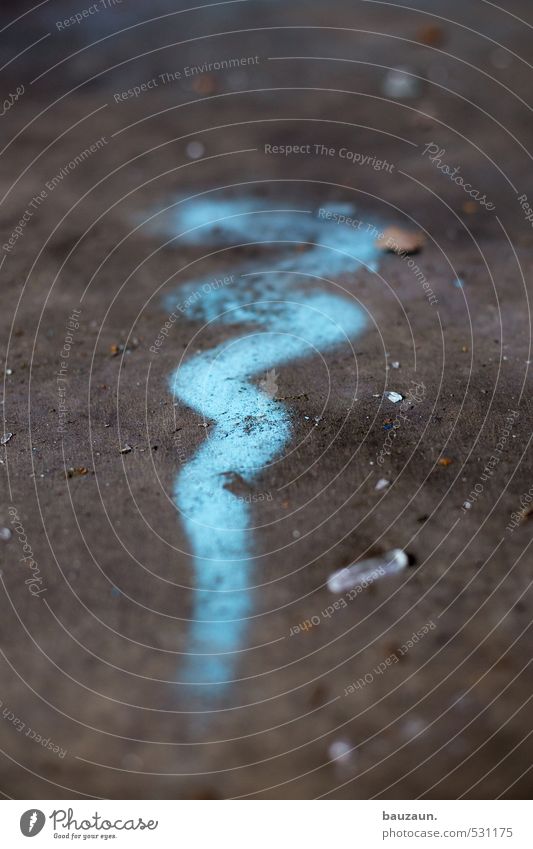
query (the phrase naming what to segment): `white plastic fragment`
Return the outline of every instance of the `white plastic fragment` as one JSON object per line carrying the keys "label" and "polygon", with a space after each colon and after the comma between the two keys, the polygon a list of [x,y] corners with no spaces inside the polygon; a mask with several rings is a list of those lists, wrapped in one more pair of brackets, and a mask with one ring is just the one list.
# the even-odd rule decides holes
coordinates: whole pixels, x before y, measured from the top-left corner
{"label": "white plastic fragment", "polygon": [[379,491],[383,491],[385,489],[390,485],[390,481],[384,478],[380,478],[377,482],[375,486],[375,490],[379,492]]}
{"label": "white plastic fragment", "polygon": [[0,439],[0,443],[1,445],[5,445],[10,441],[14,434],[10,432],[6,432]]}
{"label": "white plastic fragment", "polygon": [[392,402],[393,403],[397,403],[403,400],[404,396],[401,394],[397,392],[393,391],[388,391],[384,393],[386,398]]}
{"label": "white plastic fragment", "polygon": [[0,540],[3,541],[8,541],[11,539],[12,533],[10,529],[5,527],[1,527],[0,530]]}
{"label": "white plastic fragment", "polygon": [[330,591],[337,594],[361,586],[372,583],[380,577],[387,577],[395,574],[406,568],[409,562],[407,554],[402,549],[392,549],[382,555],[367,559],[335,572],[328,579],[327,584]]}

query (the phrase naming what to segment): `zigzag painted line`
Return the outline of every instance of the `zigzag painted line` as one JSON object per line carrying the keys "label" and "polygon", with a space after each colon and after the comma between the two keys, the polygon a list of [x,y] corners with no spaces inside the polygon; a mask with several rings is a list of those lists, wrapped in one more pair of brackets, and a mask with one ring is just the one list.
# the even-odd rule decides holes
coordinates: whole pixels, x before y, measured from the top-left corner
{"label": "zigzag painted line", "polygon": [[[178,676],[180,681],[210,686],[214,694],[231,681],[239,651],[243,651],[247,619],[253,609],[250,590],[254,577],[253,558],[252,505],[226,488],[232,474],[250,485],[267,465],[279,459],[292,436],[289,410],[255,385],[250,378],[296,360],[325,352],[359,335],[365,326],[365,314],[354,300],[324,290],[324,282],[344,272],[354,272],[362,265],[375,270],[378,256],[372,231],[324,221],[303,210],[279,210],[250,199],[189,202],[179,206],[172,216],[171,231],[181,235],[178,241],[210,248],[260,242],[269,244],[259,261],[243,261],[235,268],[231,284],[215,287],[208,278],[196,279],[178,290],[187,317],[239,327],[239,334],[207,351],[191,356],[171,375],[170,384],[174,397],[203,416],[210,425],[208,438],[177,476],[173,493],[193,551],[196,583],[188,644],[188,658]],[[353,208],[335,206],[335,210],[353,215]],[[308,244],[304,252],[295,251],[295,242]],[[174,306],[175,298],[168,299],[168,307]]]}

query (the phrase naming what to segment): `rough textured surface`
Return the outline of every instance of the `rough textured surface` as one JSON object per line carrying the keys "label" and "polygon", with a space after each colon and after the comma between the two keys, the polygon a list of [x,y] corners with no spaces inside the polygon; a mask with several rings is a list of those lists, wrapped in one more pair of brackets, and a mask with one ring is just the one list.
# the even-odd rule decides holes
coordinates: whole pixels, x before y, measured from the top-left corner
{"label": "rough textured surface", "polygon": [[[530,486],[530,288],[533,236],[517,200],[531,185],[530,67],[531,10],[525,0],[500,11],[489,3],[429,2],[412,11],[387,3],[248,2],[156,20],[84,49],[92,41],[143,19],[142,4],[130,2],[61,33],[54,26],[71,4],[52,2],[3,33],[5,61],[48,31],[53,35],[6,67],[6,92],[23,82],[27,91],[2,118],[4,149],[0,157],[2,243],[6,242],[33,197],[78,154],[103,135],[107,142],[49,191],[2,265],[2,311],[5,429],[15,435],[2,450],[0,525],[13,528],[9,508],[16,509],[44,583],[29,585],[17,533],[0,545],[3,609],[0,626],[2,659],[0,789],[12,797],[286,798],[527,797],[531,794],[531,542],[533,526],[526,518],[512,532],[505,529]],[[227,276],[241,262],[272,263],[271,253],[262,246],[230,247],[204,258],[204,247],[172,243],[138,222],[173,199],[226,186],[228,194],[299,209],[353,203],[360,221],[424,231],[427,242],[413,259],[439,301],[431,304],[408,259],[387,253],[378,271],[345,272],[323,287],[355,297],[371,319],[367,331],[350,346],[279,367],[277,384],[294,424],[292,444],[283,461],[265,470],[253,492],[258,576],[246,641],[236,663],[237,679],[216,702],[175,682],[187,639],[194,576],[187,540],[171,497],[175,475],[207,437],[199,415],[173,402],[167,380],[185,350],[207,350],[235,334],[235,328],[182,318],[156,356],[149,351],[167,317],[163,297],[194,278]],[[407,549],[413,565],[401,575],[376,582],[328,617],[322,613],[335,599],[325,585],[333,570],[394,547]],[[122,103],[112,95],[166,72],[225,58],[258,55],[260,63],[158,86]],[[393,170],[353,164],[338,155],[265,155],[264,145],[324,145],[386,160]],[[408,406],[384,465],[376,462],[397,409],[382,397],[385,387],[406,394],[413,379],[425,385],[423,398]],[[58,369],[72,310],[82,309],[65,373],[68,417],[63,438],[58,432]],[[423,154],[430,142],[497,208],[485,211]],[[388,67],[406,66],[422,78],[412,98],[393,101],[382,92]],[[441,47],[418,43],[434,15],[443,32]],[[356,748],[347,761],[331,763],[328,747],[340,739]],[[185,150],[192,137],[206,146],[203,160],[192,160]],[[42,747],[28,729],[68,751],[64,756]],[[429,622],[436,624],[404,654],[400,648]],[[314,617],[320,624],[290,636],[292,628]],[[71,54],[75,54],[32,85],[31,80]],[[374,489],[380,476],[393,482],[383,493]],[[165,4],[150,4],[152,16],[169,12]],[[65,470],[81,466],[90,473],[65,477]],[[21,10],[4,4],[6,23]],[[501,444],[511,410],[519,413]],[[478,485],[470,510],[460,509]],[[32,598],[28,586],[47,590]]]}

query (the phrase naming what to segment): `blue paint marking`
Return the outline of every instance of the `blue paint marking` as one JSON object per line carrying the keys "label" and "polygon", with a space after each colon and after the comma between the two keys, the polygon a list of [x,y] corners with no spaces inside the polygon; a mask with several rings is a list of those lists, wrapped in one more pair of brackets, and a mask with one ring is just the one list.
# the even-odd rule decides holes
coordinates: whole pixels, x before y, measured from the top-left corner
{"label": "blue paint marking", "polygon": [[[372,231],[325,221],[306,211],[282,210],[251,199],[198,200],[178,205],[164,222],[181,244],[198,245],[205,249],[255,242],[270,242],[268,259],[240,261],[229,285],[213,286],[212,278],[198,278],[179,288],[178,297],[188,318],[239,327],[239,335],[186,360],[171,376],[170,383],[174,397],[203,416],[210,425],[207,440],[178,475],[173,492],[193,553],[196,579],[187,658],[178,676],[180,681],[209,686],[214,697],[231,681],[244,641],[248,618],[254,609],[251,587],[255,577],[251,504],[227,488],[233,478],[252,485],[266,465],[278,461],[291,437],[290,411],[258,387],[258,379],[274,367],[332,349],[356,337],[366,325],[363,311],[353,299],[324,291],[325,283],[312,278],[330,279],[344,272],[355,272],[361,265],[376,270],[378,254]],[[335,211],[353,215],[352,205],[336,205]],[[295,242],[313,243],[303,253],[296,250]],[[169,309],[175,309],[176,295],[165,302]]]}

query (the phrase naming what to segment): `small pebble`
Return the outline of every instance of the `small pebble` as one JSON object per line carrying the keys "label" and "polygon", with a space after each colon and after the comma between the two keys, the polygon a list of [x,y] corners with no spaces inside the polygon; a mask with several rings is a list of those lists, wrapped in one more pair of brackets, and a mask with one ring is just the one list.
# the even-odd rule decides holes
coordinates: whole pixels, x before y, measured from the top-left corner
{"label": "small pebble", "polygon": [[126,454],[131,452],[134,449],[128,444],[127,444],[122,448],[120,449],[120,453],[122,454]]}
{"label": "small pebble", "polygon": [[385,229],[375,242],[376,247],[384,251],[394,253],[398,255],[410,255],[418,253],[423,247],[425,243],[425,236],[419,231],[407,230],[401,227],[391,226]]}
{"label": "small pebble", "polygon": [[422,89],[421,82],[417,77],[413,75],[411,69],[404,67],[390,70],[385,76],[382,85],[383,94],[387,97],[395,99],[412,99],[420,96]]}
{"label": "small pebble", "polygon": [[191,81],[191,88],[196,92],[203,95],[209,95],[216,91],[216,78],[211,74],[202,74]]}
{"label": "small pebble", "polygon": [[354,748],[347,740],[335,740],[328,747],[328,756],[330,760],[346,764],[352,760],[354,753]]}
{"label": "small pebble", "polygon": [[88,475],[88,469],[85,467],[71,467],[67,469],[66,477],[71,478],[83,476]]}
{"label": "small pebble", "polygon": [[4,434],[0,440],[0,444],[2,445],[6,445],[12,438],[14,434],[9,432]]}
{"label": "small pebble", "polygon": [[371,583],[378,577],[386,577],[398,573],[407,567],[409,559],[406,553],[400,549],[393,549],[380,556],[373,557],[335,572],[328,579],[327,584],[330,591],[334,593],[340,593],[367,583]]}
{"label": "small pebble", "polygon": [[437,461],[439,466],[446,467],[452,464],[453,462],[452,458],[446,457],[442,457]]}
{"label": "small pebble", "polygon": [[398,361],[394,361],[391,363],[391,367],[394,369],[399,369],[400,367],[400,362]]}
{"label": "small pebble", "polygon": [[390,481],[384,478],[382,478],[377,481],[375,488],[376,491],[381,491],[385,489],[390,485]]}
{"label": "small pebble", "polygon": [[7,541],[11,539],[12,535],[12,533],[9,528],[3,527],[1,528],[0,529],[0,540],[5,541]]}
{"label": "small pebble", "polygon": [[421,734],[426,728],[426,724],[422,718],[418,716],[413,716],[406,719],[402,726],[402,730],[403,734],[406,738],[411,739]]}
{"label": "small pebble", "polygon": [[438,47],[444,43],[445,39],[445,33],[441,26],[437,24],[427,24],[420,27],[417,33],[417,40],[426,45]]}
{"label": "small pebble", "polygon": [[188,157],[193,160],[197,160],[203,156],[205,152],[205,147],[201,142],[197,141],[192,141],[187,144],[186,151]]}
{"label": "small pebble", "polygon": [[467,501],[463,503],[463,507],[466,509],[471,509],[471,505],[472,506],[470,502]]}

